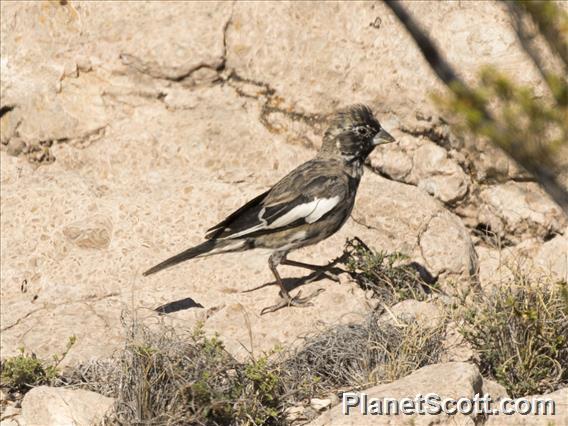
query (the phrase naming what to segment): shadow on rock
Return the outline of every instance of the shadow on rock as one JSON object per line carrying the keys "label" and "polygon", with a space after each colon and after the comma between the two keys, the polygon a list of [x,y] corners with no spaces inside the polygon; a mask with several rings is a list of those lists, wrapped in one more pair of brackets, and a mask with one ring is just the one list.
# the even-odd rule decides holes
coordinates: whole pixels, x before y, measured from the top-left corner
{"label": "shadow on rock", "polygon": [[154,310],[160,314],[167,314],[176,312],[192,308],[204,308],[204,306],[197,302],[193,299],[189,297],[186,298],[167,303],[156,308]]}

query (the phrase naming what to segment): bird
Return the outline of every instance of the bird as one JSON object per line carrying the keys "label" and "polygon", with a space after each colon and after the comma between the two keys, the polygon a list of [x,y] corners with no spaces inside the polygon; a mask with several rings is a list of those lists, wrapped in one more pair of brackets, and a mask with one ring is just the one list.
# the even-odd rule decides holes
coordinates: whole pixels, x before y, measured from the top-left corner
{"label": "bird", "polygon": [[268,265],[279,287],[280,302],[263,309],[260,315],[291,306],[311,306],[310,301],[318,292],[303,298],[298,294],[292,297],[283,282],[277,267],[282,264],[320,272],[325,267],[287,259],[289,252],[306,246],[315,244],[331,236],[343,226],[351,214],[367,157],[377,146],[394,142],[394,138],[381,126],[370,107],[362,104],[355,104],[331,114],[328,126],[323,135],[322,144],[315,157],[294,169],[268,190],[250,200],[219,223],[206,231],[205,241],[161,262],[142,274],[147,276],[190,259],[231,252],[238,252],[256,249],[269,249]]}

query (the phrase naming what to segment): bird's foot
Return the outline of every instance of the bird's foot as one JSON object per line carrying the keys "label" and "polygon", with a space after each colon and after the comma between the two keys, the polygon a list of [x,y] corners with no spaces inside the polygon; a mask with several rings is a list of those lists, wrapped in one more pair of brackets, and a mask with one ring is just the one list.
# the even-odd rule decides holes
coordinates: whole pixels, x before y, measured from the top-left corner
{"label": "bird's foot", "polygon": [[297,307],[308,307],[314,305],[309,301],[325,290],[323,289],[318,289],[306,297],[300,297],[301,293],[301,289],[296,296],[292,297],[288,294],[281,295],[281,301],[275,305],[264,308],[260,313],[260,315],[267,313],[274,312],[283,308],[292,306]]}

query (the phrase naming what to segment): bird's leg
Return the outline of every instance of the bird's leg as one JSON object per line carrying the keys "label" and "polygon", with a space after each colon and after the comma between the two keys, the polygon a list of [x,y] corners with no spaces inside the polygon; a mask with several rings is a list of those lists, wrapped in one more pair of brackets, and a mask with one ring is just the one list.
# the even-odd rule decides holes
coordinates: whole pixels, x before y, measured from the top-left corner
{"label": "bird's leg", "polygon": [[278,304],[265,308],[261,311],[261,315],[271,312],[274,312],[285,307],[293,306],[302,307],[307,307],[313,305],[308,301],[321,292],[321,288],[305,298],[300,297],[301,292],[300,290],[296,296],[291,297],[282,280],[277,270],[277,266],[280,264],[282,259],[285,259],[285,254],[275,253],[269,257],[269,266],[274,276],[276,281],[280,287],[280,291],[279,294],[282,299]]}
{"label": "bird's leg", "polygon": [[285,255],[281,260],[280,264],[284,265],[297,267],[306,269],[314,271],[318,273],[318,276],[323,275],[332,280],[338,282],[340,281],[338,276],[330,271],[329,272],[329,268],[335,264],[321,266],[287,259]]}

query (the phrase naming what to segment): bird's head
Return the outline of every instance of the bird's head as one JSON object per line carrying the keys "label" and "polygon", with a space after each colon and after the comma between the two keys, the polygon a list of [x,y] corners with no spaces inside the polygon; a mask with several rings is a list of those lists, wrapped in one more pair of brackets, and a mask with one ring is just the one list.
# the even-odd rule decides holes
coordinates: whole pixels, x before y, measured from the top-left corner
{"label": "bird's head", "polygon": [[383,129],[370,108],[364,105],[354,105],[337,112],[332,116],[329,126],[324,135],[322,146],[320,150],[320,155],[329,156],[338,156],[348,162],[356,160],[364,161],[376,146],[396,141],[390,134]]}

